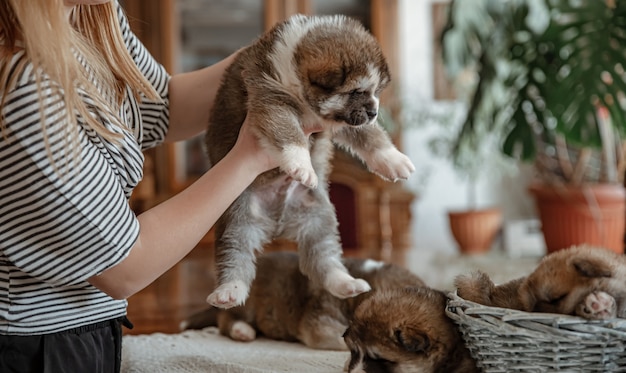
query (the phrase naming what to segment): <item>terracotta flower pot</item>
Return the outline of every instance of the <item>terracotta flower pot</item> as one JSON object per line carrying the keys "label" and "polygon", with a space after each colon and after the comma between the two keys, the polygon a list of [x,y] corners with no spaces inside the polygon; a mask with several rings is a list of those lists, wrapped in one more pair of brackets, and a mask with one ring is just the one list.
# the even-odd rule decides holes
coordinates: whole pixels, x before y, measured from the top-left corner
{"label": "terracotta flower pot", "polygon": [[542,229],[548,253],[569,247],[573,245],[586,244],[607,248],[618,253],[624,253],[624,241],[626,210],[626,189],[620,185],[606,184],[590,185],[583,188],[565,187],[557,187],[540,184],[534,184],[529,187],[530,193],[534,196],[542,225]]}
{"label": "terracotta flower pot", "polygon": [[460,252],[464,254],[473,254],[484,253],[490,250],[495,237],[501,227],[502,221],[502,215],[500,209],[487,209],[451,212],[448,213],[450,228],[453,236],[458,245]]}

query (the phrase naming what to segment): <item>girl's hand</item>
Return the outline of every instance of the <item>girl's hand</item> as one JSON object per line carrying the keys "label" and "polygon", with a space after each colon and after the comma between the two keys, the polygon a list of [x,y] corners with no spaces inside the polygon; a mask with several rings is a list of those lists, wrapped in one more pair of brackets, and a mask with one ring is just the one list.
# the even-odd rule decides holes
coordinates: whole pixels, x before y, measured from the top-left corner
{"label": "girl's hand", "polygon": [[278,153],[273,154],[270,150],[262,146],[258,138],[251,129],[251,125],[247,117],[242,125],[237,141],[229,153],[241,157],[242,166],[248,167],[250,171],[257,175],[279,166]]}
{"label": "girl's hand", "polygon": [[[242,125],[236,144],[230,152],[238,154],[246,159],[242,160],[247,166],[251,168],[251,172],[256,172],[257,175],[269,170],[280,166],[279,159],[280,154],[262,146],[258,138],[251,129],[248,118],[247,117]],[[324,129],[322,125],[306,128],[305,133],[308,137],[313,133],[319,132]]]}

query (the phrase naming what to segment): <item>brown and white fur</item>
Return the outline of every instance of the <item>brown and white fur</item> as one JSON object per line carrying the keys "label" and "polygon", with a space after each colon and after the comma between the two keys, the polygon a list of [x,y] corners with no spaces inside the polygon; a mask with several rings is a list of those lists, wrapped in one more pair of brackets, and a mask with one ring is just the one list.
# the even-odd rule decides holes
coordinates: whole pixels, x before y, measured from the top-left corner
{"label": "brown and white fur", "polygon": [[530,275],[496,286],[486,274],[479,272],[469,276],[459,276],[455,279],[458,295],[464,299],[491,306],[516,309],[529,312],[543,312],[576,315],[589,319],[626,318],[626,257],[606,249],[587,246],[576,246],[549,254],[541,260],[537,267]]}
{"label": "brown and white fur", "polygon": [[[312,348],[320,349],[345,350],[346,346],[342,337],[355,308],[372,294],[382,290],[424,285],[421,279],[410,271],[399,266],[366,259],[344,258],[343,261],[350,274],[365,279],[371,284],[373,291],[350,298],[340,299],[332,295],[300,273],[298,255],[293,252],[272,252],[258,256],[258,274],[252,284],[249,297],[244,305],[231,308],[226,310],[212,307],[192,315],[181,324],[181,329],[198,329],[210,326],[218,326],[221,334],[239,341],[250,341],[256,338],[257,333],[272,339],[291,341],[298,341]],[[389,307],[397,308],[392,303]],[[438,312],[443,313],[443,306]]]}
{"label": "brown and white fur", "polygon": [[443,292],[424,287],[408,288],[378,291],[359,305],[356,309],[349,327],[343,337],[351,353],[345,369],[350,373],[478,373],[476,365],[464,343],[459,331],[451,319],[446,316],[445,311],[447,298]]}
{"label": "brown and white fur", "polygon": [[[397,150],[377,121],[380,93],[390,80],[388,67],[379,45],[374,38],[360,23],[342,16],[294,16],[270,30],[251,45],[241,50],[225,73],[212,110],[206,136],[206,146],[211,164],[217,163],[233,146],[245,117],[249,118],[251,127],[263,146],[275,154],[280,161],[280,167],[260,175],[233,203],[216,224],[216,261],[218,286],[206,299],[211,305],[226,308],[244,303],[255,274],[255,253],[272,240],[279,237],[298,242],[300,256],[300,270],[313,281],[320,284],[333,295],[340,298],[351,297],[371,289],[367,282],[349,275],[341,260],[342,247],[339,240],[336,215],[328,194],[328,177],[334,144],[343,147],[362,160],[369,170],[388,180],[406,179],[415,169],[407,156]],[[324,129],[308,137],[304,134],[309,128]]]}

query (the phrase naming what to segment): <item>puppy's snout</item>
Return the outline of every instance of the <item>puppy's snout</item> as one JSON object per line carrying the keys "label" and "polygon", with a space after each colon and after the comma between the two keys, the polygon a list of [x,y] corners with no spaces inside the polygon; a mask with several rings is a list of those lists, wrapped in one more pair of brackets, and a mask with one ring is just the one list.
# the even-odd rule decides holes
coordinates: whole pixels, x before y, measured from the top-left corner
{"label": "puppy's snout", "polygon": [[371,120],[375,119],[378,113],[378,111],[377,110],[373,110],[369,109],[371,110],[366,110],[366,113],[369,119],[370,120]]}

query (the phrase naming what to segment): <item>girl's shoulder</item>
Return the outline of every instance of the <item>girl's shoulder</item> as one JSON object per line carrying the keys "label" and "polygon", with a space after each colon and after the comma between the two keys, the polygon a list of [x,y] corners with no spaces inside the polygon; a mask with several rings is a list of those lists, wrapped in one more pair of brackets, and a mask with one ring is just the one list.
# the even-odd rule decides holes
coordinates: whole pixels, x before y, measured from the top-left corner
{"label": "girl's shoulder", "polygon": [[33,62],[27,55],[24,50],[19,49],[12,54],[0,59],[0,69],[2,78],[5,80],[2,85],[6,85],[7,81],[10,89],[12,90],[16,88],[37,84],[37,79],[39,79],[41,84],[46,82],[47,76],[41,73],[39,77],[36,76]]}

